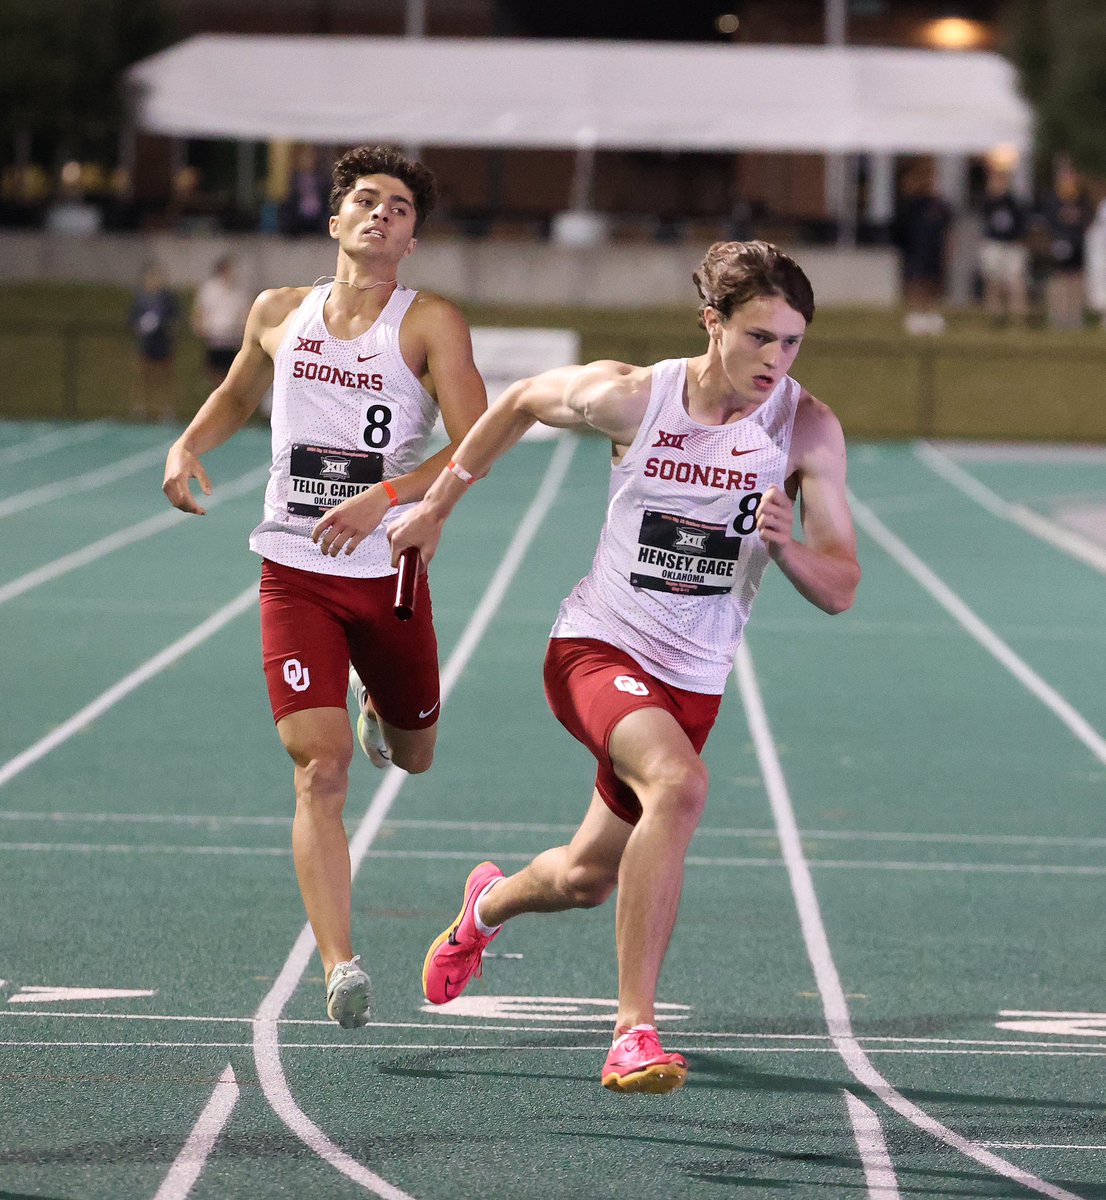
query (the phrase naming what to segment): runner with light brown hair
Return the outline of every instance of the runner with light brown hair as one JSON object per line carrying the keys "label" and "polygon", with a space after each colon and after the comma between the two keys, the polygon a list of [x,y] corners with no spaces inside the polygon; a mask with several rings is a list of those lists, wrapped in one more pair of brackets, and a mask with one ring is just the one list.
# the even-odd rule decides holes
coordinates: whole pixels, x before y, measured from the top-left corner
{"label": "runner with light brown hair", "polygon": [[[708,778],[700,753],[712,726],[764,569],[773,560],[803,597],[830,614],[850,608],[861,576],[845,486],[845,443],[837,417],[788,375],[814,311],[813,291],[798,263],[764,241],[713,244],[695,275],[707,345],[702,355],[639,367],[610,360],[556,369],[512,385],[471,430],[423,500],[388,529],[394,558],[411,546],[429,563],[449,514],[470,485],[536,421],[561,429],[597,430],[612,441],[610,502],[592,568],[560,606],[545,661],[545,688],[553,713],[598,761],[595,790],[587,814],[569,843],[546,851],[509,878],[492,863],[481,863],[469,874],[459,915],[428,949],[422,983],[431,1003],[451,1001],[481,971],[483,953],[504,922],[521,914],[599,905],[618,887],[616,923],[620,999],[614,1041],[600,1076],[605,1087],[620,1091],[666,1092],[683,1085],[688,1070],[684,1056],[663,1050],[655,1025],[654,1004],[661,967],[676,920],[687,848],[707,802]],[[793,506],[799,500],[802,540],[793,535]]]}

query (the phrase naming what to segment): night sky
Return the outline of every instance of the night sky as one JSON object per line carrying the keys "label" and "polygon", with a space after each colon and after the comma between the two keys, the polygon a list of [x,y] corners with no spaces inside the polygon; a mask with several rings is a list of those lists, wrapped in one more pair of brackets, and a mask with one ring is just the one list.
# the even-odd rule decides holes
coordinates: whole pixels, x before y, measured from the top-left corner
{"label": "night sky", "polygon": [[714,28],[714,21],[720,13],[731,10],[727,0],[674,0],[670,3],[651,3],[647,0],[630,3],[625,0],[554,0],[548,3],[531,0],[498,0],[497,6],[505,33],[525,37],[572,37],[667,41],[699,40],[724,41]]}
{"label": "night sky", "polygon": [[[637,39],[657,41],[728,41],[715,27],[716,18],[725,11],[740,14],[749,7],[748,0],[582,0],[495,0],[498,32],[507,36],[605,38],[623,41]],[[1004,0],[917,0],[902,6],[934,17],[955,15],[984,20],[992,18],[1002,9]],[[851,17],[861,18],[894,12],[897,0],[849,0],[848,9]],[[825,0],[808,0],[802,10],[819,26],[825,13]],[[761,11],[772,0],[757,0]]]}

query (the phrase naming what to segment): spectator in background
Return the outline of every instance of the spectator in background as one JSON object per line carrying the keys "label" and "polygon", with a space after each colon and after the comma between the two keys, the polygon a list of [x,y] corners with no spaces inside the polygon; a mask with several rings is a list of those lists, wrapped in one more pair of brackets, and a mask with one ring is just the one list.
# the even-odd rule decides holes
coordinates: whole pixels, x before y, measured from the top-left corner
{"label": "spectator in background", "polygon": [[184,166],[173,176],[171,197],[166,213],[169,229],[190,234],[212,234],[217,231],[219,224],[216,213],[218,205],[215,197],[206,191],[202,174],[199,168],[194,166]]}
{"label": "spectator in background", "polygon": [[1027,319],[1030,324],[1042,326],[1046,319],[1046,287],[1051,270],[1051,238],[1048,223],[1040,209],[1034,209],[1029,213],[1026,238],[1027,260]]}
{"label": "spectator in background", "polygon": [[1103,197],[1098,206],[1096,214],[1087,231],[1085,243],[1087,304],[1101,322],[1106,322],[1106,197]]}
{"label": "spectator in background", "polygon": [[138,376],[136,394],[132,409],[133,415],[142,419],[170,420],[174,417],[173,376],[172,370],[179,311],[177,298],[168,285],[162,267],[154,261],[144,267],[132,306],[129,323],[136,342],[138,357]]}
{"label": "spectator in background", "polygon": [[1079,177],[1068,161],[1060,161],[1056,168],[1053,189],[1043,198],[1042,215],[1048,237],[1048,251],[1045,295],[1049,326],[1056,329],[1082,328],[1085,302],[1084,276],[1086,232],[1092,216],[1089,200],[1082,187]]}
{"label": "spectator in background", "polygon": [[212,273],[201,285],[197,292],[191,315],[191,328],[205,346],[205,369],[212,389],[222,383],[241,344],[247,318],[252,302],[252,296],[238,283],[235,260],[230,256],[224,256],[217,261]]}
{"label": "spectator in background", "polygon": [[728,216],[728,239],[734,241],[753,241],[755,237],[754,217],[752,204],[743,196],[738,195],[733,199]]}
{"label": "spectator in background", "polygon": [[892,238],[901,254],[903,293],[906,310],[903,327],[911,334],[941,334],[945,328],[945,320],[941,311],[944,289],[948,234],[953,214],[949,204],[934,191],[931,166],[919,162],[903,178],[901,198],[892,229]]}
{"label": "spectator in background", "polygon": [[114,232],[135,230],[138,225],[138,209],[135,202],[133,184],[130,171],[126,167],[119,166],[114,169],[109,177],[107,189],[101,204],[104,230]]}
{"label": "spectator in background", "polygon": [[1012,171],[1008,164],[989,163],[985,192],[981,207],[983,229],[980,253],[980,267],[983,284],[985,309],[995,322],[1004,324],[1011,319],[1024,323],[1028,309],[1028,252],[1027,245],[1029,210],[1025,202],[1017,196],[1013,188]]}
{"label": "spectator in background", "polygon": [[318,168],[316,149],[312,146],[300,145],[295,152],[290,180],[288,197],[281,209],[280,218],[280,231],[295,237],[308,234],[324,234],[328,231],[330,179]]}

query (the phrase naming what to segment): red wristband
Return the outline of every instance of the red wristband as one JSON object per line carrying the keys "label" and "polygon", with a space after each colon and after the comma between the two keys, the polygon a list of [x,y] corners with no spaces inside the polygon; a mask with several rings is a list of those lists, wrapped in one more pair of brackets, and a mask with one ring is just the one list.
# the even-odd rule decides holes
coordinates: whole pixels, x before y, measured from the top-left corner
{"label": "red wristband", "polygon": [[395,488],[390,481],[384,480],[381,485],[389,497],[389,507],[393,507],[399,504],[400,500]]}
{"label": "red wristband", "polygon": [[452,473],[468,486],[469,486],[475,481],[475,477],[467,470],[455,461],[450,459],[446,469]]}

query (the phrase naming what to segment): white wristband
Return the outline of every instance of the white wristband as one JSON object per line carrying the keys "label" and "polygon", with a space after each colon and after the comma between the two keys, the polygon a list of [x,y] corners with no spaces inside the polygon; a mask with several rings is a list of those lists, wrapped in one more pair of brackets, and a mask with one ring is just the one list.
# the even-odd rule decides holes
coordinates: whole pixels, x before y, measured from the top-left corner
{"label": "white wristband", "polygon": [[474,481],[475,477],[461,465],[451,459],[447,466],[447,470],[451,472],[467,485],[471,485]]}

